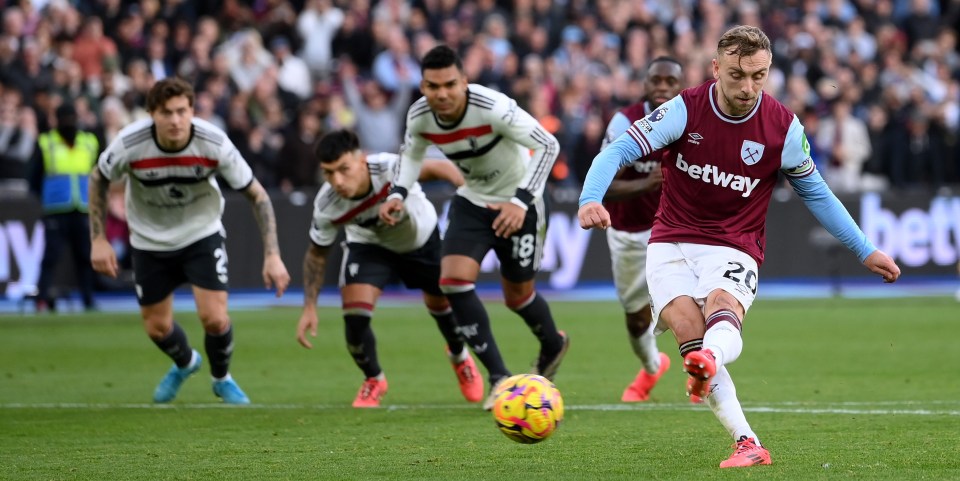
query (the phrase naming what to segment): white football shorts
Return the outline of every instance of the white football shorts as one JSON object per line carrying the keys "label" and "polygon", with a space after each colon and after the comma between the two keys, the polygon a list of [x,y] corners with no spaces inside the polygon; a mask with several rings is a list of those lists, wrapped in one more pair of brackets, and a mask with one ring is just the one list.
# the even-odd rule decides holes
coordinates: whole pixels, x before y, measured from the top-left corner
{"label": "white football shorts", "polygon": [[619,299],[626,313],[638,312],[650,303],[650,294],[645,273],[647,258],[647,248],[652,230],[637,232],[618,231],[612,228],[607,228],[606,233],[611,260],[613,277]]}
{"label": "white football shorts", "polygon": [[[720,288],[738,299],[746,314],[755,298],[758,284],[758,267],[755,260],[746,253],[730,247],[688,243],[653,243],[648,246],[646,271],[655,323],[658,323],[661,310],[674,299],[681,296],[690,296],[702,309],[710,292]],[[668,327],[664,325],[657,325],[657,332],[664,332]]]}

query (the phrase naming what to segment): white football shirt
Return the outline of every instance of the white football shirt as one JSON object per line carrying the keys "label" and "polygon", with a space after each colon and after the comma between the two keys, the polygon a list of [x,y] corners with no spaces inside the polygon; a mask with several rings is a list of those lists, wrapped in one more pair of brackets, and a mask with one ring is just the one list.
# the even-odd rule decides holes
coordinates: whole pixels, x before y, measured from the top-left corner
{"label": "white football shirt", "polygon": [[391,189],[399,159],[397,154],[380,153],[367,155],[367,162],[370,174],[371,190],[366,196],[358,199],[343,198],[327,183],[323,184],[315,199],[313,221],[309,233],[311,240],[318,245],[328,246],[333,243],[340,227],[345,226],[347,242],[378,245],[396,253],[410,252],[424,245],[430,237],[437,225],[437,214],[435,208],[427,199],[418,183],[414,183],[409,190],[399,222],[391,227],[379,221],[379,208]]}
{"label": "white football shirt", "polygon": [[[508,201],[521,189],[534,199],[541,196],[559,151],[559,144],[553,135],[548,132],[528,113],[519,107],[514,99],[494,90],[475,84],[468,84],[467,105],[463,118],[451,125],[441,124],[430,109],[425,97],[421,97],[408,109],[407,128],[401,152],[401,165],[396,185],[409,189],[418,178],[427,146],[434,144],[462,170],[466,182],[456,192],[478,206]],[[531,203],[533,199],[518,197],[525,202]]]}
{"label": "white football shirt", "polygon": [[194,118],[192,122],[192,136],[186,147],[176,152],[169,152],[160,148],[155,139],[153,119],[144,119],[133,123],[120,131],[117,137],[100,156],[97,167],[105,178],[112,181],[126,177],[126,201],[127,219],[131,234],[131,245],[138,249],[152,251],[172,251],[182,248],[224,229],[221,222],[224,200],[215,177],[219,175],[235,190],[247,188],[254,179],[251,169],[236,148],[221,129],[202,119]]}

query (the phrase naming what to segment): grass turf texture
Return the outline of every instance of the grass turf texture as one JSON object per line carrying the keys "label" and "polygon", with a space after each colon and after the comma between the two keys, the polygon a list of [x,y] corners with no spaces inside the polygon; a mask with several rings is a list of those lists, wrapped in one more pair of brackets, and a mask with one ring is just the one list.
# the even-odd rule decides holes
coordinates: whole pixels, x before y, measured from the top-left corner
{"label": "grass turf texture", "polygon": [[[672,335],[661,336],[660,345],[674,362],[647,404],[620,404],[619,395],[640,368],[626,341],[621,311],[615,303],[552,303],[559,325],[572,336],[571,349],[555,381],[567,404],[566,420],[552,438],[538,445],[516,445],[497,431],[488,413],[463,401],[433,321],[420,306],[377,309],[374,319],[381,361],[391,385],[381,410],[356,410],[349,406],[363,378],[345,350],[339,309],[323,308],[314,350],[301,349],[293,337],[299,310],[286,308],[234,312],[236,344],[232,373],[253,401],[250,407],[224,407],[210,390],[208,364],[185,384],[176,401],[163,407],[150,404],[152,391],[170,363],[143,334],[137,314],[95,314],[0,318],[0,479],[35,480],[67,479],[182,480],[257,479],[625,479],[960,479],[960,386],[953,371],[960,363],[958,305],[951,299],[769,301],[756,303],[745,323],[745,353],[730,367],[749,421],[771,452],[775,465],[722,471],[716,465],[731,453],[731,440],[706,407],[689,405],[683,393],[684,378]],[[538,348],[520,319],[500,305],[490,304],[491,318],[508,366],[516,372],[526,371]],[[177,314],[194,347],[202,351],[203,339],[194,313]]]}

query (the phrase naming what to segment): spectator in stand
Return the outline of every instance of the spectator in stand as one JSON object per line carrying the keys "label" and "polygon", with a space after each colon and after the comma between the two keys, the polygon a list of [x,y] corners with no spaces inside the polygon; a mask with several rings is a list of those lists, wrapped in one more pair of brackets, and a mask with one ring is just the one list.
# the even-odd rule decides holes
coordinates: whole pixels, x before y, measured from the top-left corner
{"label": "spectator in stand", "polygon": [[297,21],[297,30],[304,42],[302,51],[300,55],[308,64],[314,76],[324,79],[330,75],[332,67],[332,42],[344,19],[344,12],[333,5],[331,0],[307,0],[306,4]]}
{"label": "spectator in stand", "polygon": [[37,124],[35,115],[30,107],[20,105],[20,93],[7,86],[0,85],[0,197],[7,194],[24,195],[27,191],[28,165],[34,151],[37,135]]}
{"label": "spectator in stand", "polygon": [[[390,26],[387,31],[385,42],[385,49],[375,57],[373,67],[373,76],[382,87],[391,92],[396,92],[401,89],[417,89],[421,81],[421,74],[419,65],[410,52],[410,44],[403,31],[399,26]],[[360,133],[362,139],[364,134]]]}
{"label": "spectator in stand", "polygon": [[281,190],[286,193],[306,187],[318,187],[321,182],[317,164],[314,155],[314,147],[322,132],[322,125],[315,106],[311,104],[304,104],[298,113],[295,127],[289,131],[284,140],[282,148],[277,157],[277,173]]}
{"label": "spectator in stand", "polygon": [[[373,80],[360,81],[357,77],[356,68],[348,61],[342,61],[340,67],[342,88],[347,104],[356,116],[355,129],[360,140],[362,150],[372,153],[383,152],[398,152],[402,139],[403,122],[406,110],[410,106],[411,90],[407,88],[401,88],[393,92],[392,98],[388,99],[388,95],[377,81]],[[404,71],[400,75],[407,75]],[[398,79],[403,81],[405,77]]]}
{"label": "spectator in stand", "polygon": [[80,36],[73,41],[73,58],[80,66],[84,80],[99,77],[106,61],[113,59],[117,54],[116,44],[108,37],[104,36],[102,19],[96,17],[88,17],[85,21]]}
{"label": "spectator in stand", "polygon": [[829,157],[830,166],[826,173],[826,180],[831,189],[839,193],[860,191],[862,187],[861,178],[864,164],[870,157],[872,149],[869,133],[865,123],[852,115],[850,102],[843,98],[839,98],[833,101],[831,108],[831,115],[821,121],[816,132],[817,148]]}
{"label": "spectator in stand", "polygon": [[285,37],[276,37],[270,43],[270,49],[279,67],[277,74],[277,85],[281,91],[293,95],[299,101],[305,100],[313,94],[313,88],[309,69],[306,62],[292,53],[289,40]]}

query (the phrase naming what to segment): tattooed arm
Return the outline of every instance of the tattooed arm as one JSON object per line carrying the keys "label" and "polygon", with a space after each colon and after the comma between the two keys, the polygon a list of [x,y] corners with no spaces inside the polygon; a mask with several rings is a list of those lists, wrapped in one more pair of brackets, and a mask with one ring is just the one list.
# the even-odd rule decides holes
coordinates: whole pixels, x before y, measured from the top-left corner
{"label": "tattooed arm", "polygon": [[262,185],[255,178],[243,192],[252,205],[255,218],[259,226],[264,248],[264,256],[263,279],[267,288],[276,287],[277,297],[281,297],[289,283],[290,277],[280,256],[277,234],[277,226],[273,207],[269,197]]}
{"label": "tattooed arm", "polygon": [[114,249],[106,238],[105,221],[107,198],[107,190],[109,186],[109,181],[103,177],[98,167],[94,167],[89,179],[89,200],[88,204],[91,245],[91,264],[95,271],[113,278],[117,278],[118,270],[118,265]]}
{"label": "tattooed arm", "polygon": [[326,259],[330,246],[321,246],[311,242],[303,261],[303,277],[304,291],[303,310],[298,324],[297,333],[298,342],[306,348],[313,348],[306,336],[308,331],[313,338],[317,336],[317,325],[318,321],[316,309],[317,299],[322,288],[325,270]]}

